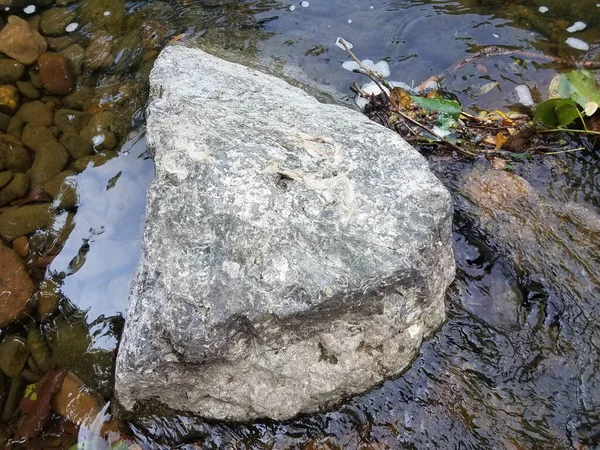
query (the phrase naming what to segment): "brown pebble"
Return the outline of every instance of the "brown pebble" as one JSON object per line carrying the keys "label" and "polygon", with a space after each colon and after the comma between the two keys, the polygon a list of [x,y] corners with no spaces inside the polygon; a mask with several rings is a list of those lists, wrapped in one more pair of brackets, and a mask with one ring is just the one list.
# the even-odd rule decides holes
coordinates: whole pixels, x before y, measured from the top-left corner
{"label": "brown pebble", "polygon": [[19,257],[24,258],[28,256],[30,250],[29,246],[29,242],[26,236],[22,236],[12,241],[13,249],[17,254]]}
{"label": "brown pebble", "polygon": [[[0,33],[0,51],[23,64],[28,65],[33,64],[41,53],[46,52],[47,44],[43,37],[24,20],[16,16],[9,16],[7,24]],[[5,4],[0,1],[0,5]]]}
{"label": "brown pebble", "polygon": [[53,94],[64,95],[68,94],[74,89],[74,79],[70,63],[63,55],[52,53],[43,53],[38,59],[39,74],[40,80],[44,88]]}

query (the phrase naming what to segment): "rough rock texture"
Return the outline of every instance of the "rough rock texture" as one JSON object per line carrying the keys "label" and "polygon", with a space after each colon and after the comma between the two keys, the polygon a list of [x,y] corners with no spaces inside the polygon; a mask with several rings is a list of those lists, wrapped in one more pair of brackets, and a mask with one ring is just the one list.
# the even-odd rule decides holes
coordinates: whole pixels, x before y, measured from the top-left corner
{"label": "rough rock texture", "polygon": [[151,73],[151,103],[148,109],[148,144],[155,157],[156,176],[149,192],[142,260],[132,286],[127,321],[117,360],[116,393],[121,406],[130,411],[148,400],[157,400],[172,408],[216,419],[247,420],[262,417],[283,419],[331,405],[350,394],[360,393],[405,369],[417,353],[422,340],[444,321],[444,293],[455,273],[451,244],[451,196],[429,170],[425,159],[396,134],[343,107],[320,103],[303,91],[279,79],[191,48],[172,46],[163,51]]}

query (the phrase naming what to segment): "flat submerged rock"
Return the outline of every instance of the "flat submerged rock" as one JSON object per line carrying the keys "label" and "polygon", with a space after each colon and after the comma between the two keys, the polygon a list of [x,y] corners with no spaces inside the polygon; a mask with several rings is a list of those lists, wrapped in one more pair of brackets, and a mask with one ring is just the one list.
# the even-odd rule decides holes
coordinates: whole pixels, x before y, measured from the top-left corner
{"label": "flat submerged rock", "polygon": [[141,262],[132,284],[125,329],[117,358],[116,393],[120,405],[129,412],[149,402],[159,402],[175,410],[214,419],[247,420],[267,417],[280,420],[328,407],[350,395],[364,392],[405,369],[417,354],[422,341],[444,322],[444,292],[454,278],[455,268],[451,245],[452,198],[429,169],[426,160],[397,134],[342,106],[324,104],[281,79],[223,60],[202,51],[177,45],[163,49],[151,74],[151,101],[147,113],[147,140],[156,165],[156,175],[148,194],[146,224]]}

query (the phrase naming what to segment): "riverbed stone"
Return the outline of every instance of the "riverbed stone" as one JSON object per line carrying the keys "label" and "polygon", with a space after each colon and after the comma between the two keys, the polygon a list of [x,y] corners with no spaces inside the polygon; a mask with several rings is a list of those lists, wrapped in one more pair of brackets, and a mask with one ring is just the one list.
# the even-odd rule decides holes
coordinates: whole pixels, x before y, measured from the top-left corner
{"label": "riverbed stone", "polygon": [[0,368],[8,377],[13,378],[18,377],[24,367],[29,355],[29,351],[25,339],[15,335],[8,335],[0,344]]}
{"label": "riverbed stone", "polygon": [[44,127],[51,127],[54,122],[53,116],[54,116],[53,112],[48,107],[45,103],[40,100],[33,101],[22,104],[17,113],[17,115],[23,122],[28,124],[30,123]]}
{"label": "riverbed stone", "polygon": [[13,59],[0,59],[0,84],[13,84],[22,78],[26,71],[26,67],[19,62]]}
{"label": "riverbed stone", "polygon": [[46,42],[39,32],[32,28],[28,22],[16,16],[9,16],[7,24],[0,33],[0,51],[20,63],[27,65],[33,64],[37,60],[38,56],[46,50],[47,46]]}
{"label": "riverbed stone", "polygon": [[0,141],[0,168],[10,170],[14,172],[24,172],[28,170],[31,165],[31,159],[27,150],[19,144],[21,142],[13,142],[8,140],[9,135],[3,135]]}
{"label": "riverbed stone", "polygon": [[0,236],[8,241],[12,241],[18,237],[32,233],[38,229],[45,228],[51,223],[53,215],[51,207],[51,203],[41,203],[37,204],[31,204],[20,206],[12,207],[0,214]]}
{"label": "riverbed stone", "polygon": [[62,145],[63,145],[75,160],[87,156],[91,155],[93,153],[92,146],[89,140],[86,139],[75,133],[66,133],[61,136],[60,141]]}
{"label": "riverbed stone", "polygon": [[151,75],[151,102],[147,111],[147,143],[156,165],[156,175],[148,194],[146,224],[141,261],[131,287],[126,324],[118,355],[116,375],[116,398],[124,410],[131,411],[147,402],[158,402],[177,410],[213,419],[248,420],[266,417],[280,420],[326,408],[353,394],[364,392],[405,369],[418,353],[421,342],[444,322],[444,293],[456,273],[451,244],[452,201],[448,192],[429,170],[426,160],[397,134],[342,106],[321,103],[302,90],[272,76],[221,59],[197,49],[171,45],[160,54]]}
{"label": "riverbed stone", "polygon": [[0,111],[4,113],[12,116],[16,111],[18,107],[19,101],[19,95],[18,90],[15,86],[11,85],[0,85]]}
{"label": "riverbed stone", "polygon": [[90,25],[93,30],[104,30],[114,34],[118,34],[124,28],[126,15],[125,0],[83,0],[80,2],[81,8],[81,18],[82,22]]}
{"label": "riverbed stone", "polygon": [[67,164],[69,159],[69,155],[65,148],[55,140],[47,141],[43,147],[37,151],[30,171],[32,187],[41,187],[64,169]]}
{"label": "riverbed stone", "polygon": [[0,190],[4,187],[11,181],[13,177],[13,173],[10,171],[2,171],[4,172],[0,172]]}
{"label": "riverbed stone", "polygon": [[28,309],[28,303],[34,289],[33,284],[28,274],[22,261],[13,250],[5,246],[0,243],[0,266],[2,269],[0,276],[0,292],[4,292],[0,297],[0,327],[3,327],[25,315]]}
{"label": "riverbed stone", "polygon": [[75,83],[73,72],[70,61],[66,57],[61,54],[51,53],[45,53],[39,56],[38,62],[40,81],[45,89],[52,94],[63,95],[67,95],[73,90]]}
{"label": "riverbed stone", "polygon": [[30,181],[28,175],[24,173],[15,173],[12,178],[12,179],[7,185],[0,189],[0,206],[6,205],[12,201],[22,197],[26,195],[29,189],[29,185]]}
{"label": "riverbed stone", "polygon": [[65,7],[56,7],[45,10],[41,15],[40,30],[44,35],[50,36],[65,35],[67,25],[74,21],[76,14],[73,9]]}
{"label": "riverbed stone", "polygon": [[16,84],[19,91],[24,97],[30,100],[36,100],[40,98],[41,94],[39,90],[33,86],[32,82],[26,81],[18,81]]}
{"label": "riverbed stone", "polygon": [[59,173],[51,179],[44,185],[44,189],[55,201],[57,207],[67,210],[73,209],[76,205],[78,200],[76,183],[74,175],[78,173],[72,170],[68,170]]}

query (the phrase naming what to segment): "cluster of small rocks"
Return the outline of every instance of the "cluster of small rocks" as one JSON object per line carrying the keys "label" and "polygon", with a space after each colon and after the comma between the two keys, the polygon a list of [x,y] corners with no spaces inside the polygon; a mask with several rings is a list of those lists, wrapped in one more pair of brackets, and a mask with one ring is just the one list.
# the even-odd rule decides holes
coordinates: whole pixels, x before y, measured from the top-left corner
{"label": "cluster of small rocks", "polygon": [[[77,175],[89,167],[101,165],[118,154],[133,124],[133,117],[145,105],[148,75],[158,51],[168,40],[168,29],[155,18],[159,16],[156,9],[168,6],[160,2],[127,14],[124,0],[0,0],[0,327],[3,334],[0,348],[0,447],[10,438],[16,407],[26,384],[38,382],[51,366],[66,367],[70,371],[64,383],[72,383],[76,392],[81,382],[72,382],[79,376],[87,385],[98,390],[98,375],[88,369],[104,365],[109,368],[114,363],[111,351],[99,356],[87,353],[90,338],[88,329],[64,318],[59,308],[64,299],[61,293],[60,278],[46,273],[46,267],[58,253],[72,230],[78,205]],[[111,392],[100,392],[108,398]]]}
{"label": "cluster of small rocks", "polygon": [[[61,247],[56,238],[66,240],[77,205],[76,175],[90,165],[97,166],[116,156],[132,125],[132,115],[143,106],[147,89],[147,76],[158,50],[165,42],[167,29],[154,22],[153,13],[143,9],[127,17],[124,0],[60,0],[54,5],[44,0],[29,2],[0,0],[5,16],[0,16],[0,238],[28,265],[45,266]],[[29,295],[22,295],[19,302],[12,300],[0,303],[0,318],[11,318],[7,323],[25,313]],[[56,217],[66,213],[68,217],[54,233],[40,233],[55,223]],[[5,288],[6,281],[1,281],[0,288]]]}

